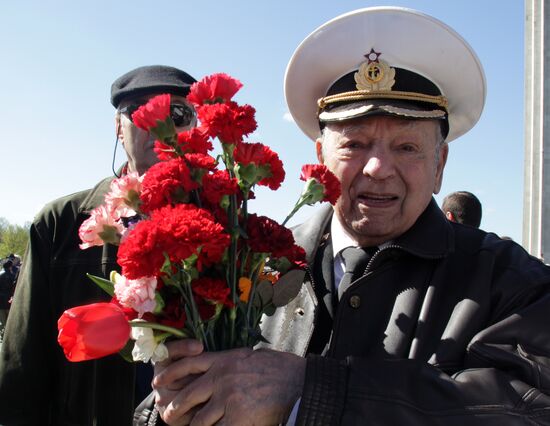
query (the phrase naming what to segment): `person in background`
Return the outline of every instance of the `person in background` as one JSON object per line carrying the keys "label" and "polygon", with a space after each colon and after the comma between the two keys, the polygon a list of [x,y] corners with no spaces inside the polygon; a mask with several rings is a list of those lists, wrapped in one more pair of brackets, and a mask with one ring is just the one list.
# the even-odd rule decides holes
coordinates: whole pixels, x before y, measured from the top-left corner
{"label": "person in background", "polygon": [[[110,271],[119,269],[116,262],[117,247],[108,244],[80,250],[79,227],[89,216],[89,212],[102,203],[113,178],[109,177],[101,181],[93,188],[63,197],[47,204],[37,216],[30,229],[30,238],[9,317],[0,356],[0,424],[7,426],[16,425],[79,425],[122,426],[131,424],[135,406],[150,390],[151,369],[140,363],[137,373],[134,364],[125,361],[118,354],[98,360],[70,364],[57,342],[57,321],[64,310],[79,305],[108,300],[109,296],[86,277],[86,273],[109,278]],[[111,88],[111,103],[116,108],[115,117],[116,137],[122,144],[128,160],[119,173],[137,172],[141,174],[158,161],[153,150],[154,140],[152,135],[134,126],[131,119],[131,113],[153,96],[165,93],[171,94],[171,112],[179,131],[193,127],[196,123],[195,112],[185,99],[194,78],[182,70],[167,66],[145,66],[130,71],[114,81]]]}
{"label": "person in background", "polygon": [[2,271],[0,271],[0,335],[3,335],[10,307],[10,303],[15,287],[17,277],[16,272],[16,267],[11,259],[8,258],[2,265]]}
{"label": "person in background", "polygon": [[483,68],[472,48],[457,33],[439,20],[407,8],[375,7],[349,12],[322,25],[300,44],[286,69],[285,90],[289,110],[298,126],[313,140],[318,159],[340,179],[342,194],[334,206],[329,205],[294,230],[296,242],[306,249],[308,269],[299,295],[292,301],[261,321],[262,334],[267,341],[254,349],[238,349],[216,353],[203,353],[199,341],[184,339],[169,342],[169,361],[155,364],[156,409],[167,424],[270,425],[296,421],[298,425],[438,425],[453,426],[550,425],[550,329],[547,322],[550,309],[550,268],[527,253],[520,245],[481,230],[447,221],[433,197],[441,187],[450,142],[472,129],[482,113],[486,90]]}
{"label": "person in background", "polygon": [[478,198],[473,194],[467,191],[458,191],[447,195],[443,201],[441,209],[448,220],[459,223],[479,228],[482,216],[482,206]]}

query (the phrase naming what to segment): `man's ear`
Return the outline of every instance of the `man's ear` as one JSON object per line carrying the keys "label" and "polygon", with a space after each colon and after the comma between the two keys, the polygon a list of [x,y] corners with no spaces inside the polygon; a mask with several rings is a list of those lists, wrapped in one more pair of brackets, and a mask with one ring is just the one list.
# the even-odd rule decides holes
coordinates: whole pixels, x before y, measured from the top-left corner
{"label": "man's ear", "polygon": [[122,114],[119,113],[115,114],[115,134],[117,139],[121,141],[121,143],[124,143],[124,139],[122,130],[121,121],[121,115]]}
{"label": "man's ear", "polygon": [[324,164],[324,159],[322,149],[322,142],[321,138],[317,138],[315,142],[316,152],[317,158],[320,164]]}
{"label": "man's ear", "polygon": [[452,222],[456,222],[456,220],[452,212],[448,211],[445,214],[446,218],[450,221]]}
{"label": "man's ear", "polygon": [[433,193],[435,194],[439,193],[442,185],[443,173],[447,159],[448,155],[448,143],[443,143],[439,151],[439,156],[436,167],[435,185],[434,186]]}

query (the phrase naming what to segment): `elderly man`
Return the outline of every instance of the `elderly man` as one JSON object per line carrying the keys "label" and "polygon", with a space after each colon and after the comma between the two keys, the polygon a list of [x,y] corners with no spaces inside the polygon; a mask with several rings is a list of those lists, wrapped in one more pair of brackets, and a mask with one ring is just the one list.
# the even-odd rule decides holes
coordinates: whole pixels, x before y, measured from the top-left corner
{"label": "elderly man", "polygon": [[334,208],[326,208],[295,230],[296,241],[306,249],[310,272],[297,298],[261,323],[263,333],[270,344],[256,350],[242,349],[218,353],[201,353],[201,344],[188,339],[170,343],[170,362],[155,366],[156,405],[167,424],[278,424],[289,420],[301,425],[505,425],[550,424],[550,332],[547,325],[550,306],[550,269],[524,251],[520,246],[479,230],[448,222],[431,196],[440,189],[449,143],[472,128],[481,114],[485,95],[484,73],[476,55],[460,36],[438,20],[408,9],[383,7],[358,10],[334,19],[317,29],[300,44],[289,64],[285,80],[287,101],[296,123],[315,143],[318,158],[341,180],[342,194]]}
{"label": "elderly man", "polygon": [[[134,366],[116,355],[99,360],[80,363],[69,363],[57,343],[57,320],[64,310],[73,306],[105,300],[109,297],[86,277],[86,273],[107,277],[111,270],[116,269],[116,247],[110,245],[79,250],[78,229],[90,211],[102,203],[112,178],[106,178],[93,188],[61,198],[46,205],[36,218],[30,229],[30,240],[7,325],[0,361],[0,425],[131,425],[135,406],[150,390],[149,379],[136,375]],[[116,80],[111,87],[111,101],[116,110],[115,121],[117,139],[121,141],[128,160],[121,173],[136,171],[142,174],[157,161],[153,148],[154,141],[151,135],[133,125],[130,114],[151,97],[163,93],[171,93],[171,112],[175,123],[181,130],[195,126],[195,113],[184,98],[195,79],[183,71],[168,66],[146,66],[130,71]],[[149,387],[149,391],[139,389],[144,383]]]}

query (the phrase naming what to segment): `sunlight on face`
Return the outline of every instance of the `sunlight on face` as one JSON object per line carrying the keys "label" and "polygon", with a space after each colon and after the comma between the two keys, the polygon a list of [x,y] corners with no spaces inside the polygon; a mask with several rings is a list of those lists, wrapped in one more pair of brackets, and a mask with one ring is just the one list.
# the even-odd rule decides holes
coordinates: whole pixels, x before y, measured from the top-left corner
{"label": "sunlight on face", "polygon": [[329,123],[325,129],[322,138],[316,141],[318,160],[324,164],[340,179],[342,186],[342,195],[334,207],[335,213],[348,233],[363,246],[377,245],[394,239],[409,229],[429,204],[432,194],[439,191],[448,151],[447,144],[439,145],[441,139],[438,122],[431,120],[409,120],[384,116],[353,119],[342,123]]}

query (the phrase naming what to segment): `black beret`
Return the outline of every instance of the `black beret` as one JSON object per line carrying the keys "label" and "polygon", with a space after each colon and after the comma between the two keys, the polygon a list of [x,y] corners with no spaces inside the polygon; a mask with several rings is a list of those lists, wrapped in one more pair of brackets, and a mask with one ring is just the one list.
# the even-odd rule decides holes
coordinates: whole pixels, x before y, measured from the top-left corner
{"label": "black beret", "polygon": [[155,94],[167,93],[185,96],[189,93],[189,88],[196,80],[191,76],[185,72],[174,67],[158,65],[138,67],[137,68],[123,75],[114,81],[111,87],[111,103],[116,108],[124,98],[132,98]]}

